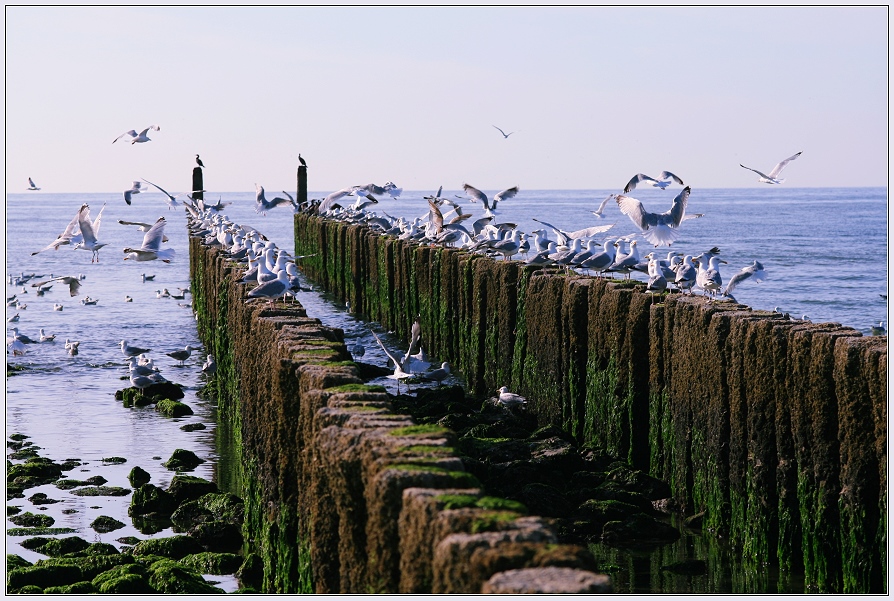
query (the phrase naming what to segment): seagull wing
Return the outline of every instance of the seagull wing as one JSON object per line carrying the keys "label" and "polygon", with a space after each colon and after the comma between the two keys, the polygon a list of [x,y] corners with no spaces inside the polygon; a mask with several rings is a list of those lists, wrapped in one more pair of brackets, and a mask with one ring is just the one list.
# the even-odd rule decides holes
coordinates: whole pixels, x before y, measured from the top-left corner
{"label": "seagull wing", "polygon": [[401,368],[401,361],[386,348],[385,346],[373,330],[370,330],[379,345],[390,359],[392,360],[397,368]]}
{"label": "seagull wing", "polygon": [[674,181],[680,185],[684,185],[683,181],[679,177],[674,174],[670,172],[665,170],[660,175],[661,180],[667,180],[669,179]]}
{"label": "seagull wing", "polygon": [[671,227],[678,227],[681,222],[683,221],[686,207],[691,188],[687,186],[677,196],[673,202],[672,208],[666,213],[660,216],[664,218],[664,222]]}
{"label": "seagull wing", "polygon": [[135,222],[120,220],[118,220],[118,223],[124,225],[131,225],[143,227],[147,228],[147,229],[151,227],[152,224],[145,223],[139,222]]}
{"label": "seagull wing", "polygon": [[613,197],[613,195],[609,195],[603,200],[599,206],[599,208],[593,213],[602,216],[602,214],[607,204]]}
{"label": "seagull wing", "polygon": [[777,164],[769,174],[770,178],[776,179],[781,173],[788,163],[797,158],[803,153],[799,152],[794,155],[784,160]]}
{"label": "seagull wing", "polygon": [[89,214],[89,206],[85,203],[81,208],[78,215],[78,223],[85,242],[92,244],[95,244],[96,240]]}
{"label": "seagull wing", "polygon": [[96,218],[92,223],[94,237],[98,237],[101,224],[102,215],[105,207],[107,203],[104,203]]}
{"label": "seagull wing", "polygon": [[639,200],[631,197],[621,195],[617,195],[616,200],[621,212],[628,216],[638,228],[644,231],[657,222],[656,218],[656,214],[647,212]]}
{"label": "seagull wing", "polygon": [[145,234],[140,250],[147,251],[159,251],[164,235],[164,229],[166,222],[164,217],[160,217],[149,229]]}
{"label": "seagull wing", "polygon": [[744,268],[738,273],[731,278],[723,292],[724,296],[730,294],[738,284],[750,278],[755,275],[755,270],[753,265]]}
{"label": "seagull wing", "polygon": [[435,225],[436,233],[440,233],[443,228],[443,217],[438,205],[431,200],[427,200],[430,207],[431,222]]}
{"label": "seagull wing", "polygon": [[156,188],[164,194],[170,199],[173,201],[176,198],[159,186],[149,181],[144,179],[145,182],[155,187]]}
{"label": "seagull wing", "polygon": [[498,131],[505,137],[508,135],[502,130],[502,129],[494,125],[492,126],[499,130]]}
{"label": "seagull wing", "polygon": [[752,171],[756,173],[762,177],[762,178],[769,179],[775,179],[765,174],[760,171],[740,164],[740,166],[744,168]]}
{"label": "seagull wing", "polygon": [[555,226],[549,223],[540,220],[532,217],[533,220],[538,222],[549,227],[556,233],[558,240],[559,245],[566,245],[569,238],[567,233],[561,230]]}
{"label": "seagull wing", "polygon": [[132,129],[122,134],[116,138],[113,142],[114,143],[116,142],[123,137],[129,135],[132,137],[136,137],[138,135],[136,131]]}
{"label": "seagull wing", "polygon": [[496,203],[499,201],[507,200],[512,198],[517,195],[520,190],[518,185],[513,187],[502,191],[495,195],[493,199],[493,205],[491,208],[492,210],[496,208]]}
{"label": "seagull wing", "polygon": [[476,188],[470,185],[463,183],[463,189],[468,195],[472,197],[471,200],[473,202],[479,201],[483,203],[487,207],[488,203],[488,199],[486,195],[482,192]]}
{"label": "seagull wing", "polygon": [[623,191],[626,194],[630,192],[636,188],[637,184],[646,181],[656,182],[657,180],[651,177],[641,173],[638,173],[627,183]]}
{"label": "seagull wing", "polygon": [[411,331],[410,345],[403,360],[406,362],[409,357],[418,353],[420,348],[421,336],[421,326],[418,317],[414,322]]}
{"label": "seagull wing", "polygon": [[256,203],[265,203],[266,199],[264,193],[264,187],[256,183]]}
{"label": "seagull wing", "polygon": [[594,226],[566,234],[569,239],[588,238],[607,231],[614,227],[615,223],[610,225],[600,226]]}

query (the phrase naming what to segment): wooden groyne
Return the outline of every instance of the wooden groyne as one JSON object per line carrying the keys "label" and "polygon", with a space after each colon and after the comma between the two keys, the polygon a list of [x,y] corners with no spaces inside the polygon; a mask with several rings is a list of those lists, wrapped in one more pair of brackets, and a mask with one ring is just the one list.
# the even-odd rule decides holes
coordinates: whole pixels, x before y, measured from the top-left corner
{"label": "wooden groyne", "polygon": [[[501,509],[499,499],[484,504],[481,487],[453,451],[453,433],[437,425],[416,425],[408,416],[394,413],[383,389],[364,385],[344,344],[341,330],[325,327],[299,306],[267,308],[266,301],[246,303],[250,285],[237,283],[244,269],[226,260],[220,251],[190,238],[190,272],[200,338],[219,365],[212,389],[218,398],[219,428],[235,447],[241,472],[237,478],[245,503],[244,531],[249,563],[263,564],[261,591],[271,593],[460,593],[609,592],[609,577],[576,567],[576,559],[587,552],[581,547],[560,544],[548,520]],[[454,508],[457,499],[468,501]]]}
{"label": "wooden groyne", "polygon": [[425,349],[458,370],[475,393],[490,394],[503,384],[527,398],[541,425],[555,425],[572,434],[579,443],[595,445],[670,483],[676,501],[687,515],[704,513],[705,537],[725,538],[745,558],[744,590],[763,591],[761,580],[768,569],[802,578],[808,591],[879,593],[886,590],[887,504],[887,338],[863,337],[856,330],[831,323],[812,324],[730,303],[709,304],[701,298],[670,295],[658,303],[642,291],[642,285],[538,271],[516,262],[501,262],[455,249],[425,246],[378,235],[363,227],[306,215],[295,215],[295,253],[310,256],[300,264],[307,276],[350,304],[353,310],[406,338],[415,317],[420,315]]}

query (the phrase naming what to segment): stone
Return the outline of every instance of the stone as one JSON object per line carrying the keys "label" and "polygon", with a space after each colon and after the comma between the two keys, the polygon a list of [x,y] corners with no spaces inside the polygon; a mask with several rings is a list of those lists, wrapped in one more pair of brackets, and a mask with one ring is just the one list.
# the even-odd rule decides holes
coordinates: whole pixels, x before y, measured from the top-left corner
{"label": "stone", "polygon": [[205,430],[206,426],[202,423],[191,423],[180,426],[180,429],[185,431],[190,432],[198,430]]}
{"label": "stone", "polygon": [[642,495],[650,501],[655,501],[670,497],[672,493],[669,485],[665,482],[647,474],[639,470],[635,470],[624,464],[615,464],[610,470],[607,475],[607,479],[617,483],[625,490],[638,493]]}
{"label": "stone", "polygon": [[105,484],[107,481],[104,477],[97,475],[86,480],[66,479],[58,480],[53,484],[58,488],[64,490],[68,490],[83,486],[93,485],[98,486]]}
{"label": "stone", "polygon": [[233,552],[241,549],[243,542],[241,527],[237,525],[225,522],[217,521],[212,521],[199,524],[193,527],[189,532],[189,536],[196,541],[206,550],[220,552]]}
{"label": "stone", "polygon": [[243,558],[239,555],[232,553],[224,553],[204,552],[196,554],[189,555],[181,559],[180,563],[197,571],[202,574],[212,574],[216,575],[233,574],[243,565]]}
{"label": "stone", "polygon": [[151,478],[149,473],[138,466],[134,466],[128,475],[128,480],[135,489],[150,482]]}
{"label": "stone", "polygon": [[176,561],[162,559],[151,564],[148,569],[150,586],[161,594],[207,594],[224,593],[224,591],[205,582],[201,575]]}
{"label": "stone", "polygon": [[561,567],[540,567],[509,570],[495,574],[482,586],[481,593],[490,594],[516,595],[521,594],[566,594],[613,593],[610,576],[583,570]]}
{"label": "stone", "polygon": [[132,551],[133,556],[144,555],[157,555],[177,560],[191,554],[200,553],[204,550],[200,544],[194,539],[188,536],[179,535],[170,537],[143,540],[135,545]]}
{"label": "stone", "polygon": [[146,568],[138,562],[117,566],[98,575],[91,581],[98,593],[111,594],[150,594],[158,592],[149,585]]}
{"label": "stone", "polygon": [[84,580],[80,567],[74,565],[34,565],[10,570],[7,574],[7,590],[20,589],[28,585],[41,587],[41,591],[45,587],[69,585]]}
{"label": "stone", "polygon": [[169,399],[162,399],[157,402],[156,407],[156,411],[167,417],[176,418],[194,414],[192,408],[181,402]]}
{"label": "stone", "polygon": [[43,594],[89,594],[97,592],[90,581],[81,581],[69,585],[48,587],[43,590]]}
{"label": "stone", "polygon": [[71,537],[59,538],[52,539],[42,546],[40,552],[51,557],[59,557],[66,554],[86,550],[91,544],[82,538],[75,536]]}
{"label": "stone", "polygon": [[9,521],[18,526],[27,527],[49,527],[53,525],[55,521],[54,518],[48,515],[34,514],[30,512],[27,512],[22,514],[9,517]]}
{"label": "stone", "polygon": [[6,559],[6,567],[7,571],[18,568],[30,566],[33,564],[20,556],[15,554],[7,554]]}
{"label": "stone", "polygon": [[172,480],[167,490],[173,497],[178,506],[187,501],[196,500],[208,493],[216,493],[218,488],[215,483],[196,476],[183,475],[177,474]]}
{"label": "stone", "polygon": [[193,500],[181,504],[171,516],[171,520],[174,525],[175,532],[186,532],[198,524],[215,520],[211,512],[200,505],[198,500]]}
{"label": "stone", "polygon": [[152,484],[145,484],[134,491],[128,511],[128,515],[132,516],[136,516],[156,513],[161,515],[170,516],[177,507],[176,501],[172,495],[166,491]]}
{"label": "stone", "polygon": [[102,515],[99,516],[90,523],[90,527],[96,531],[96,532],[103,533],[111,532],[118,529],[123,528],[125,524],[111,517]]}
{"label": "stone", "polygon": [[131,493],[131,490],[126,488],[114,486],[89,486],[76,489],[70,493],[76,496],[125,496]]}
{"label": "stone", "polygon": [[613,521],[606,523],[603,529],[602,541],[617,545],[622,545],[638,543],[665,543],[672,542],[680,538],[680,534],[677,529],[650,516],[641,513],[633,515],[622,521]]}
{"label": "stone", "polygon": [[62,501],[60,500],[50,498],[44,493],[36,493],[27,499],[33,504],[38,505],[54,504]]}
{"label": "stone", "polygon": [[192,451],[181,449],[176,449],[168,460],[163,465],[170,470],[175,471],[189,471],[206,461],[196,456]]}
{"label": "stone", "polygon": [[255,589],[261,589],[263,582],[264,567],[263,560],[260,556],[254,553],[250,553],[245,558],[242,564],[235,574],[242,587],[247,587]]}

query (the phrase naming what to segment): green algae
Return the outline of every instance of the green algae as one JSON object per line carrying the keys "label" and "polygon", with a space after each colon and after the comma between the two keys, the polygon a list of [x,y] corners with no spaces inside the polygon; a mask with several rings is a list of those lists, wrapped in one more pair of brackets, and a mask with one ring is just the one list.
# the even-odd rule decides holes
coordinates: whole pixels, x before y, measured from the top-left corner
{"label": "green algae", "polygon": [[444,436],[452,434],[450,430],[436,424],[422,424],[418,425],[406,426],[391,430],[388,435],[399,437],[412,437],[414,436],[423,437]]}
{"label": "green algae", "polygon": [[[324,392],[332,393],[333,394],[345,392],[358,392],[381,393],[387,392],[384,386],[374,385],[370,385],[351,383],[352,384],[347,384],[324,389]],[[354,362],[347,362],[352,364]]]}

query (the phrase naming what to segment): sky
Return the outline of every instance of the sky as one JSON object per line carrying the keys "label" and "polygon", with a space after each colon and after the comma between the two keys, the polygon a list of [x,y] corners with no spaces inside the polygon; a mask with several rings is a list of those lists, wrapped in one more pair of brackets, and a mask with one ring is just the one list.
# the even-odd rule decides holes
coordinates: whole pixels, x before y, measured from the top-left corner
{"label": "sky", "polygon": [[[766,172],[785,157],[804,152],[785,169],[786,187],[886,186],[888,169],[888,11],[886,7],[543,8],[67,7],[5,7],[6,192],[24,192],[29,176],[46,192],[116,192],[145,177],[173,193],[189,190],[196,152],[204,160],[207,190],[252,193],[257,182],[269,190],[294,190],[299,152],[308,163],[309,190],[328,192],[350,185],[391,181],[408,190],[458,189],[467,182],[481,189],[621,189],[633,174],[672,171],[694,188],[758,187],[757,175],[740,167],[740,163]],[[159,125],[148,143],[111,142],[125,131]],[[505,139],[493,126],[514,134]]]}

